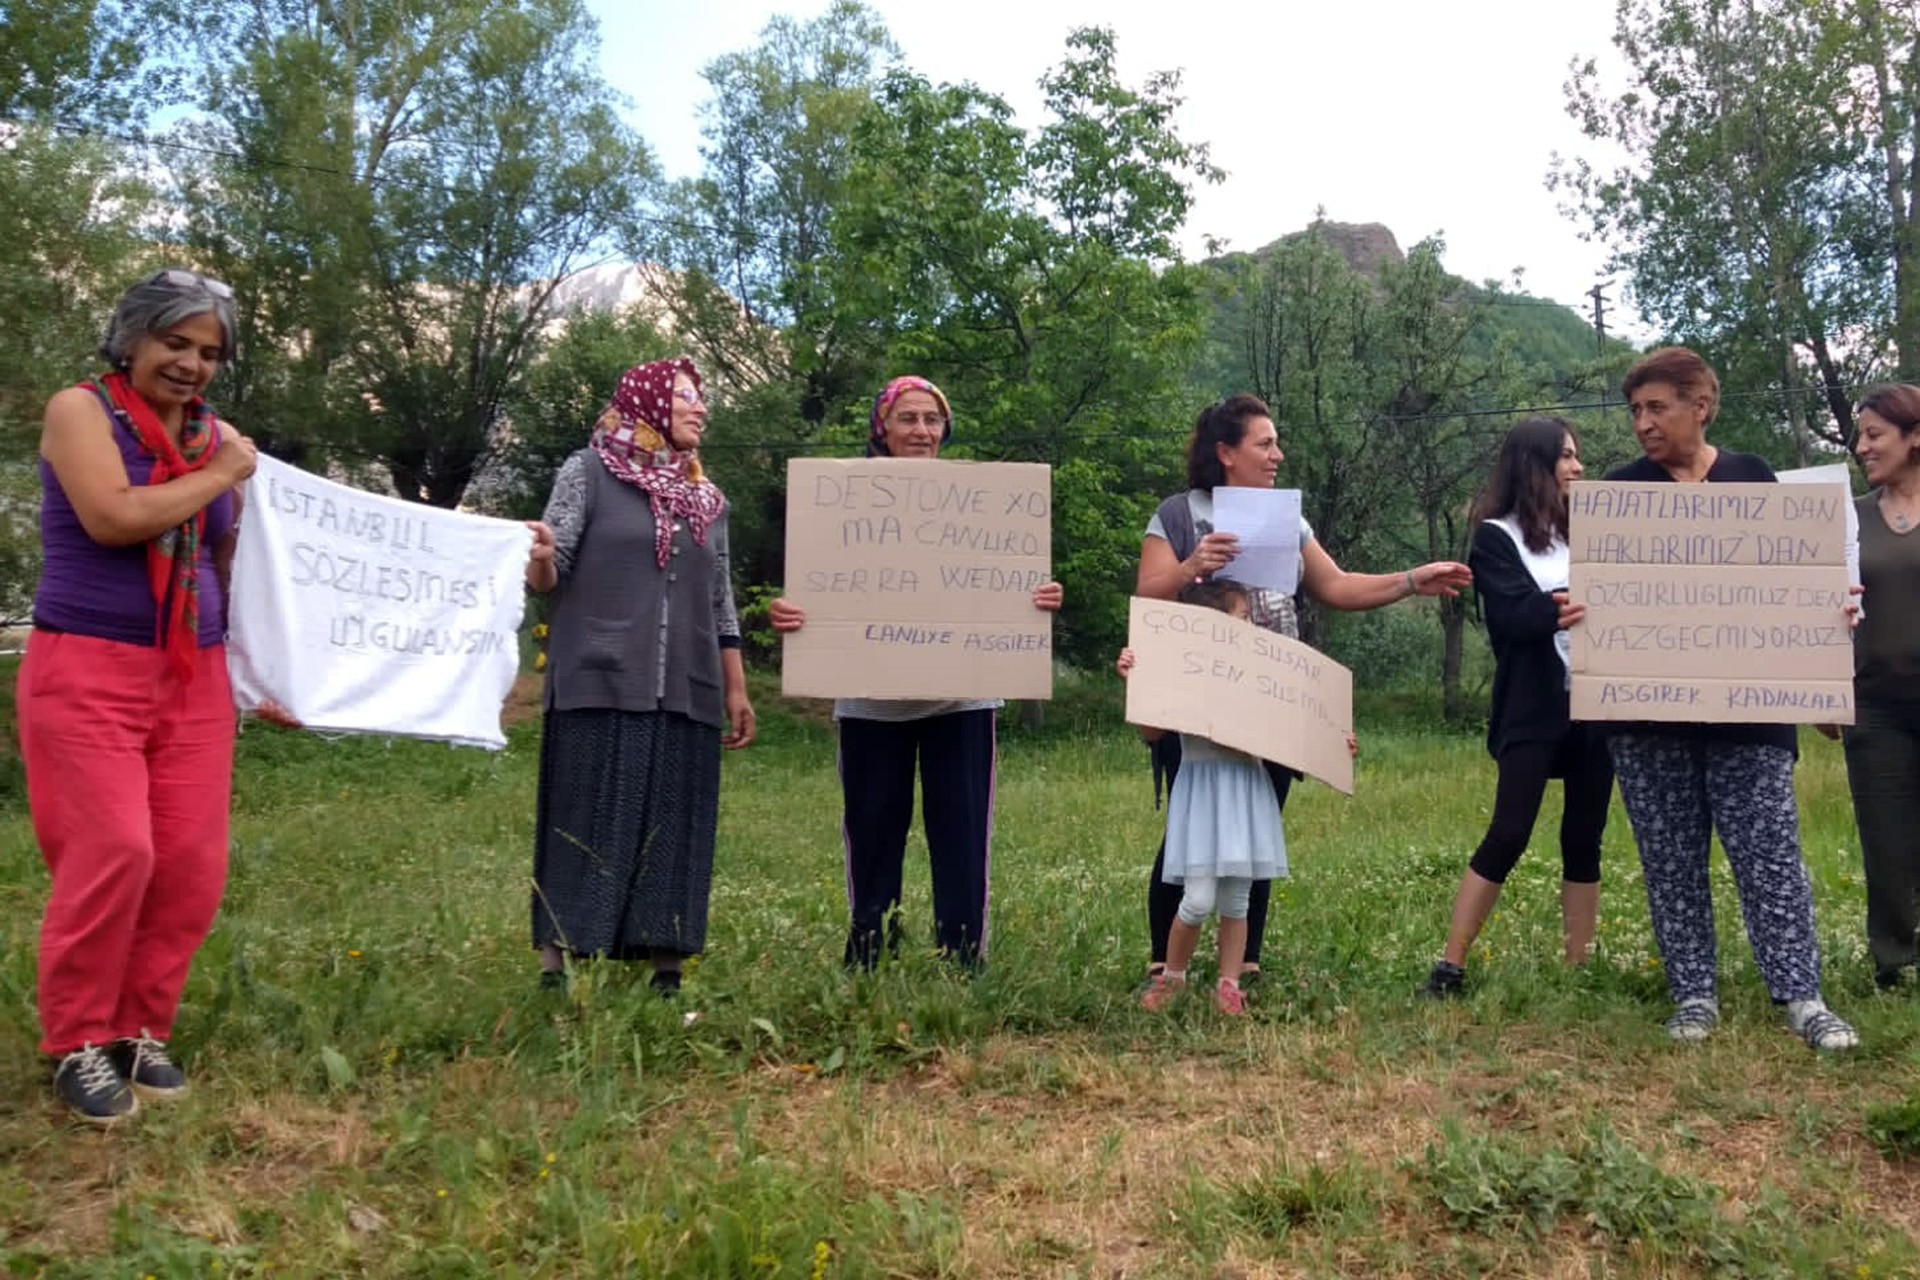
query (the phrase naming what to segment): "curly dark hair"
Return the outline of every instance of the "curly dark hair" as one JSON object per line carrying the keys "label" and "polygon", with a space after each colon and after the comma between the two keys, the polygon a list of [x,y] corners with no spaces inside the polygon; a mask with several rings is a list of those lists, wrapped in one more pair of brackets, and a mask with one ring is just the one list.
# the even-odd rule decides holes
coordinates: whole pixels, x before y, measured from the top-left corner
{"label": "curly dark hair", "polygon": [[1256,418],[1271,418],[1271,411],[1266,403],[1254,395],[1238,394],[1219,401],[1202,410],[1186,447],[1187,480],[1188,488],[1209,490],[1226,482],[1224,469],[1218,457],[1217,446],[1236,447],[1244,440],[1249,422]]}

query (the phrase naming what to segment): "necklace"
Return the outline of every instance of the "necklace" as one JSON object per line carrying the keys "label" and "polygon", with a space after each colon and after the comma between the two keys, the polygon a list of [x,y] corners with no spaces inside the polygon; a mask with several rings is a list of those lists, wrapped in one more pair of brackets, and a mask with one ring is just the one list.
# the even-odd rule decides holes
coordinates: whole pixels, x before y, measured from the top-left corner
{"label": "necklace", "polygon": [[1914,524],[1913,516],[1907,511],[1894,509],[1888,499],[1894,496],[1889,490],[1881,490],[1881,507],[1896,532],[1906,533]]}

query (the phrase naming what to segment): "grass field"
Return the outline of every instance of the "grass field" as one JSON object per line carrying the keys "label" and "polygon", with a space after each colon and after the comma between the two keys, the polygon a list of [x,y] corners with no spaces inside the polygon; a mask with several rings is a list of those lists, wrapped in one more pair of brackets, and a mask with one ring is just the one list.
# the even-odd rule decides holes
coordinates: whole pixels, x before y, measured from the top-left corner
{"label": "grass field", "polygon": [[989,971],[969,981],[923,953],[930,926],[923,845],[910,849],[905,959],[867,978],[839,968],[844,915],[830,726],[760,690],[763,741],[727,762],[711,942],[677,1007],[651,998],[641,972],[589,966],[566,996],[539,993],[525,933],[537,725],[521,724],[502,754],[248,730],[240,747],[229,897],[188,989],[175,1044],[196,1082],[191,1098],[108,1135],[63,1120],[34,1049],[33,949],[45,877],[17,799],[0,816],[0,1273],[52,1277],[688,1277],[1818,1276],[1853,1279],[1920,1274],[1920,994],[1875,995],[1863,949],[1857,856],[1838,748],[1809,737],[1799,778],[1831,1003],[1863,1032],[1859,1052],[1822,1060],[1785,1032],[1759,984],[1721,864],[1723,1029],[1703,1047],[1673,1047],[1629,831],[1617,808],[1607,839],[1600,957],[1584,971],[1560,967],[1554,801],[1472,963],[1473,998],[1437,1009],[1409,998],[1439,946],[1453,887],[1484,822],[1494,774],[1477,741],[1362,716],[1358,796],[1301,786],[1286,814],[1294,879],[1276,892],[1264,990],[1251,1018],[1233,1022],[1199,999],[1156,1018],[1129,1001],[1144,962],[1143,879],[1158,834],[1143,750],[1118,721],[1116,693],[1097,686],[1062,700],[1047,733],[1003,735]]}

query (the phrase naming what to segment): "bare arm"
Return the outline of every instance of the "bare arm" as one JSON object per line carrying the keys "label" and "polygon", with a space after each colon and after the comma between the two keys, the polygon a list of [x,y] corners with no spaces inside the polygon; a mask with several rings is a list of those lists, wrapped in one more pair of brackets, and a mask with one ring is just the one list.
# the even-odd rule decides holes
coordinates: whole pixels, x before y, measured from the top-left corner
{"label": "bare arm", "polygon": [[1349,611],[1370,610],[1414,595],[1455,596],[1473,581],[1470,571],[1465,565],[1449,561],[1432,562],[1404,572],[1380,574],[1349,573],[1340,568],[1315,538],[1302,548],[1303,589],[1314,598],[1334,608]]}
{"label": "bare arm", "polygon": [[84,388],[68,388],[51,397],[45,413],[40,448],[87,535],[104,546],[128,546],[146,542],[180,525],[253,472],[255,448],[245,436],[223,425],[214,457],[194,472],[156,485],[134,485],[129,478],[108,417],[95,396]]}
{"label": "bare arm", "polygon": [[240,521],[244,511],[246,489],[237,486],[233,491],[233,527],[212,549],[211,556],[222,600],[231,602],[231,571],[237,544]]}

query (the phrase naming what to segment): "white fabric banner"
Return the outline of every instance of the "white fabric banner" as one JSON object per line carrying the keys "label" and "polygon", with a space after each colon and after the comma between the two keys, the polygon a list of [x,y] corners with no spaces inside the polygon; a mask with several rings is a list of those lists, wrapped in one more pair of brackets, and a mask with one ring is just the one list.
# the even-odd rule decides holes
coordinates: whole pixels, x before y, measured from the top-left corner
{"label": "white fabric banner", "polygon": [[499,716],[518,669],[517,631],[524,609],[524,570],[533,535],[523,523],[453,512],[367,493],[313,475],[262,454],[247,489],[229,600],[229,664],[236,700],[244,710],[274,699],[308,729],[410,736],[499,749],[506,744]]}

